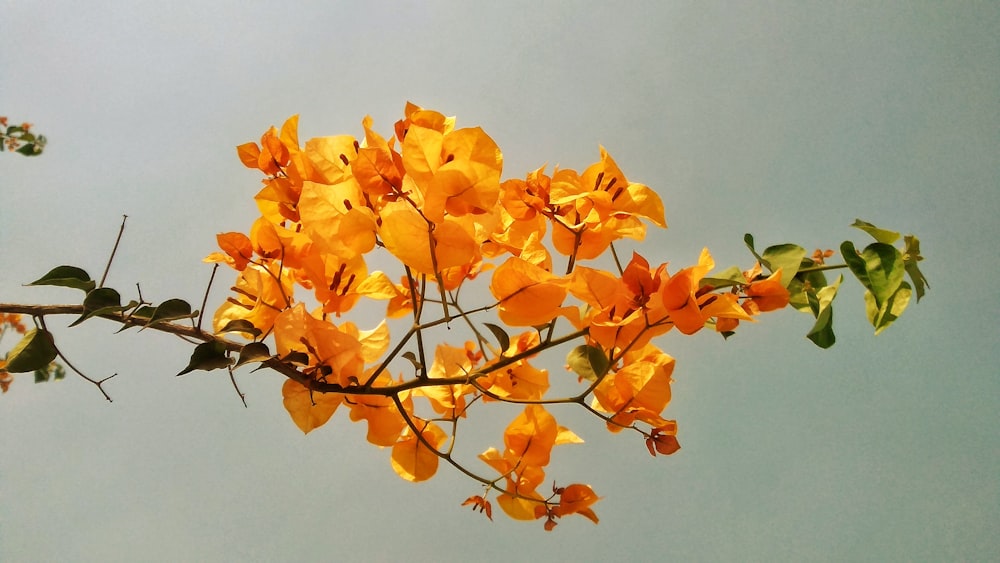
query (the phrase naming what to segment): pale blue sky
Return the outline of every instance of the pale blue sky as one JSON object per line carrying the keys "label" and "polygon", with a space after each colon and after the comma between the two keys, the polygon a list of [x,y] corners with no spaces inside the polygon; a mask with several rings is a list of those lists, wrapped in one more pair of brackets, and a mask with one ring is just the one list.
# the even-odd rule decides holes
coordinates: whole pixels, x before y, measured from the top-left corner
{"label": "pale blue sky", "polygon": [[[408,99],[484,127],[504,150],[506,178],[546,164],[583,168],[606,146],[629,177],[659,190],[671,229],[652,235],[641,248],[653,260],[689,264],[707,244],[721,265],[748,263],[741,236],[749,230],[764,244],[795,241],[810,249],[865,235],[847,227],[856,217],[921,236],[931,292],[883,335],[872,337],[856,282],[841,291],[836,310],[837,346],[823,352],[803,338],[811,319],[784,311],[724,342],[713,334],[669,335],[658,343],[679,360],[668,415],[680,421],[681,452],[653,460],[636,437],[608,435],[596,420],[571,410],[555,413],[589,442],[557,453],[550,476],[590,482],[601,495],[599,527],[581,518],[565,518],[554,533],[500,516],[494,524],[458,505],[478,487],[448,469],[424,485],[407,484],[392,473],[387,452],[365,444],[364,429],[339,412],[329,425],[304,438],[281,407],[279,376],[263,372],[238,376],[251,408],[245,410],[220,371],[175,378],[191,348],[163,334],[113,334],[114,327],[100,321],[56,334],[74,364],[95,376],[120,373],[108,386],[114,404],[74,375],[59,384],[34,385],[22,377],[0,401],[0,552],[2,561],[251,560],[566,560],[793,561],[990,560],[1000,554],[1000,449],[996,323],[1000,193],[1000,8],[989,2],[808,3],[630,2],[496,2],[481,6],[455,2],[0,2],[0,115],[33,122],[51,141],[41,159],[0,154],[0,301],[60,303],[78,297],[69,290],[21,287],[53,266],[68,263],[100,275],[123,213],[131,218],[108,283],[126,293],[140,281],[144,297],[200,299],[211,268],[201,264],[219,231],[246,230],[254,219],[258,177],[239,163],[233,148],[299,112],[301,137],[360,132],[366,112],[387,133]],[[475,451],[499,443],[499,434],[485,434]],[[227,272],[209,308],[224,300]]]}

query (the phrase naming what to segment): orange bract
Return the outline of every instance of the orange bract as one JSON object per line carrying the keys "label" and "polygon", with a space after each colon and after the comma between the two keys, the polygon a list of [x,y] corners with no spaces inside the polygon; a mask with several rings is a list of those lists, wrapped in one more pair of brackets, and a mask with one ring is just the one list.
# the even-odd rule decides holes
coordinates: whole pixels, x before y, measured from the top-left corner
{"label": "orange bract", "polygon": [[420,438],[408,430],[404,438],[397,442],[393,447],[391,458],[393,469],[404,479],[415,482],[423,481],[432,477],[437,471],[439,459],[437,450],[447,439],[445,432],[432,422],[427,422],[420,432]]}
{"label": "orange bract", "polygon": [[499,310],[500,319],[508,325],[517,326],[529,326],[540,325],[550,321],[563,312],[562,304],[567,294],[567,283],[562,279],[539,267],[524,260],[511,257],[494,271],[490,289],[500,305]]}
{"label": "orange bract", "polygon": [[284,382],[282,389],[283,401],[284,406],[297,426],[305,433],[323,425],[328,421],[344,399],[343,395],[334,394],[312,393],[308,388],[297,382],[289,379]]}

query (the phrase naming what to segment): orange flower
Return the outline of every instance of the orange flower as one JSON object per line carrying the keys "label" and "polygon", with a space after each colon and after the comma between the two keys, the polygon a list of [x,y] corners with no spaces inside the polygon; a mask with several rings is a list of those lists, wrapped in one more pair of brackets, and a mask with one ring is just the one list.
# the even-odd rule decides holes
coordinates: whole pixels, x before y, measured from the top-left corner
{"label": "orange flower", "polygon": [[311,253],[303,265],[300,274],[313,285],[315,298],[321,302],[325,313],[333,313],[338,316],[352,309],[362,295],[357,291],[360,284],[367,276],[367,268],[362,256],[356,256],[346,260],[337,255],[328,253]]}
{"label": "orange flower", "polygon": [[662,287],[661,297],[663,305],[670,316],[671,321],[683,334],[692,334],[702,328],[706,320],[699,307],[698,300],[699,281],[714,267],[714,262],[707,248],[701,252],[698,265],[686,268],[669,278]]}
{"label": "orange flower", "polygon": [[[741,306],[743,311],[749,316],[780,309],[788,305],[790,297],[789,293],[782,282],[782,269],[780,268],[767,278],[758,279],[760,270],[759,263],[753,269],[743,273],[749,283],[741,289],[745,298]],[[716,332],[730,333],[738,327],[741,318],[734,316],[728,318],[719,318],[716,323]],[[736,300],[736,295],[728,294],[730,300]]]}
{"label": "orange flower", "polygon": [[419,299],[419,292],[412,291],[408,280],[404,274],[401,279],[401,284],[394,284],[385,273],[377,271],[372,273],[357,286],[357,293],[373,299],[389,300],[386,313],[387,318],[397,318],[412,312],[414,305],[413,300],[415,295]]}
{"label": "orange flower", "polygon": [[560,170],[553,174],[549,195],[549,204],[556,209],[555,213],[562,227],[553,230],[553,243],[559,253],[583,259],[595,258],[603,253],[612,241],[625,237],[640,240],[644,239],[646,227],[640,219],[646,219],[661,227],[666,227],[662,202],[657,194],[645,185],[629,182],[605,149],[601,146],[601,160],[587,168],[581,176],[570,170]]}
{"label": "orange flower", "polygon": [[473,505],[473,509],[485,514],[488,518],[488,519],[492,521],[492,504],[482,496],[477,495],[470,497],[463,502],[461,506]]}
{"label": "orange flower", "polygon": [[329,321],[319,319],[306,312],[304,305],[300,303],[279,314],[274,322],[274,333],[275,343],[279,357],[284,357],[293,352],[305,353],[309,358],[308,366],[314,372],[317,379],[346,386],[362,381],[365,361],[364,350],[357,334],[351,334],[351,330],[343,330]]}
{"label": "orange flower", "polygon": [[613,414],[612,421],[607,425],[610,432],[617,432],[639,420],[654,426],[660,426],[666,422],[660,415],[669,403],[671,396],[671,376],[674,366],[674,359],[652,345],[647,345],[640,349],[627,352],[622,358],[623,366],[613,374],[606,376],[594,390],[594,407]]}
{"label": "orange flower", "polygon": [[778,268],[770,277],[760,280],[751,281],[744,291],[745,294],[754,305],[756,310],[760,312],[767,312],[776,310],[786,307],[789,301],[790,295],[782,281],[782,269]]}
{"label": "orange flower", "polygon": [[442,223],[446,212],[455,217],[471,214],[491,213],[496,205],[500,194],[500,177],[502,166],[502,154],[493,140],[480,128],[466,128],[446,132],[410,123],[402,140],[401,154],[404,169],[422,195],[424,200],[421,211],[426,218],[435,223]]}
{"label": "orange flower", "polygon": [[581,267],[576,268],[569,291],[595,309],[587,318],[590,329],[589,338],[607,349],[622,349],[628,346],[644,346],[651,338],[665,333],[672,328],[671,324],[664,322],[668,315],[658,292],[661,285],[666,279],[665,264],[661,264],[656,270],[650,270],[649,263],[636,252],[619,280],[607,272]]}
{"label": "orange flower", "polygon": [[13,376],[5,369],[6,361],[0,358],[0,392],[5,393],[8,391],[9,387],[13,381]]}
{"label": "orange flower", "polygon": [[283,405],[297,426],[306,434],[323,425],[330,419],[345,397],[340,394],[334,394],[312,393],[308,388],[293,380],[287,378],[282,386]]}
{"label": "orange flower", "polygon": [[573,484],[566,487],[557,489],[560,498],[558,504],[550,510],[551,516],[560,517],[571,514],[579,514],[589,519],[596,524],[600,521],[596,515],[589,507],[600,499],[590,486],[581,484]]}
{"label": "orange flower", "polygon": [[415,417],[414,423],[420,428],[420,438],[408,427],[404,432],[402,438],[393,445],[391,459],[392,467],[402,478],[412,482],[420,482],[431,478],[435,474],[439,464],[439,449],[448,438],[444,431],[432,422],[424,421]]}
{"label": "orange flower", "polygon": [[4,324],[13,328],[16,332],[23,334],[27,331],[27,327],[23,323],[21,314],[13,313],[0,313],[0,332],[2,332]]}
{"label": "orange flower", "polygon": [[270,330],[279,313],[289,305],[292,294],[291,274],[278,263],[267,259],[259,264],[249,264],[240,273],[235,284],[232,288],[236,295],[227,299],[217,310],[213,319],[213,325],[216,330],[221,330],[231,321],[240,319],[249,321],[264,334]]}
{"label": "orange flower", "polygon": [[671,455],[680,449],[680,445],[676,438],[677,426],[674,421],[669,421],[666,425],[652,429],[649,436],[646,440],[646,446],[651,455],[655,457],[657,453],[664,455]]}
{"label": "orange flower", "polygon": [[417,272],[433,277],[449,268],[467,266],[476,262],[480,259],[476,242],[460,223],[449,219],[431,227],[421,214],[407,202],[403,201],[388,203],[383,209],[381,214],[382,222],[378,233],[387,250],[405,264]]}
{"label": "orange flower", "polygon": [[400,155],[394,150],[386,140],[372,129],[373,120],[367,115],[362,122],[366,134],[364,145],[356,149],[357,157],[351,161],[351,172],[361,188],[371,201],[380,202],[385,198],[389,200],[394,200],[396,194],[402,190],[404,172]]}
{"label": "orange flower", "polygon": [[557,316],[568,312],[561,306],[567,294],[567,281],[545,270],[522,259],[513,257],[508,259],[493,272],[490,290],[499,303],[498,317],[505,323],[512,326],[534,326],[547,323]]}
{"label": "orange flower", "polygon": [[[488,378],[483,382],[488,391],[498,396],[505,398],[532,400],[538,400],[542,398],[549,388],[548,371],[543,369],[538,369],[530,365],[525,358],[490,373]],[[537,331],[532,331],[522,333],[512,340],[511,344],[501,357],[511,357],[536,347],[540,344],[540,337]]]}
{"label": "orange flower", "polygon": [[[449,419],[454,419],[465,415],[466,395],[471,395],[475,393],[475,388],[470,384],[464,385],[441,385],[420,387],[414,390],[413,394],[417,396],[424,396],[429,400],[434,411]],[[441,344],[436,347],[434,361],[428,373],[428,377],[435,379],[466,376],[472,372],[474,365],[468,354],[467,347],[458,348],[445,344]]]}
{"label": "orange flower", "polygon": [[235,269],[241,271],[246,268],[248,263],[253,257],[253,248],[250,240],[245,234],[236,232],[229,232],[217,234],[217,242],[223,253],[213,253],[204,259],[205,262],[222,262],[226,263]]}
{"label": "orange flower", "polygon": [[[350,405],[350,420],[355,421],[366,420],[368,424],[368,430],[366,438],[368,442],[378,446],[389,447],[394,446],[408,426],[392,398],[379,395],[360,395],[352,397]],[[395,383],[387,372],[383,372],[375,381],[375,386],[383,386]],[[412,412],[412,399],[407,393],[400,397],[407,412]]]}

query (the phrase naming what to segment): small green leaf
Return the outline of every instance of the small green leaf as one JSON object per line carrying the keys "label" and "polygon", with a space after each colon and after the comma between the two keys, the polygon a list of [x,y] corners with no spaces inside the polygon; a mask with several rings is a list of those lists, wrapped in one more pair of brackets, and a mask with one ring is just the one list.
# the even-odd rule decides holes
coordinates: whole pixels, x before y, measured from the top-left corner
{"label": "small green leaf", "polygon": [[844,241],[840,247],[842,256],[847,264],[850,270],[866,289],[870,290],[871,286],[864,259],[859,255],[852,241]]}
{"label": "small green leaf", "polygon": [[878,242],[892,245],[900,237],[900,233],[881,229],[870,223],[857,219],[851,226],[864,231],[873,237]]}
{"label": "small green leaf", "polygon": [[117,313],[135,306],[136,302],[130,302],[129,305],[122,306],[120,295],[117,291],[111,288],[98,288],[89,292],[86,297],[83,304],[85,310],[83,314],[68,326],[75,326],[92,317],[107,314]]}
{"label": "small green leaf", "polygon": [[764,251],[761,263],[768,268],[771,273],[773,273],[780,269],[782,270],[782,282],[785,287],[789,285],[801,266],[803,259],[806,255],[805,249],[795,244],[782,244],[769,247]]}
{"label": "small green leaf", "polygon": [[903,262],[903,257],[899,250],[889,244],[883,243],[873,243],[864,250],[861,256],[865,262],[865,268],[867,272],[871,290],[880,306],[895,294],[903,280],[905,269]]}
{"label": "small green leaf", "polygon": [[87,272],[79,268],[71,266],[63,265],[53,269],[37,280],[26,285],[33,286],[46,285],[72,287],[87,292],[92,290],[96,287],[96,283],[92,280]]}
{"label": "small green leaf", "polygon": [[744,237],[744,241],[751,252],[763,266],[773,273],[780,268],[782,269],[782,283],[787,288],[800,268],[806,255],[806,250],[796,244],[784,244],[768,247],[761,256],[754,248],[754,237],[748,233]]}
{"label": "small green leaf", "polygon": [[130,314],[131,318],[140,320],[144,320],[148,322],[149,319],[151,319],[156,310],[156,307],[146,305],[138,308]]}
{"label": "small green leaf", "polygon": [[506,351],[510,345],[510,340],[509,336],[503,328],[495,324],[489,323],[483,323],[493,334],[499,343],[501,352]]}
{"label": "small green leaf", "polygon": [[268,346],[262,342],[253,342],[242,347],[239,357],[234,367],[239,367],[250,362],[262,362],[272,358]]}
{"label": "small green leaf", "polygon": [[19,343],[10,351],[6,359],[5,369],[11,373],[25,373],[45,368],[57,357],[57,352],[52,335],[47,330],[33,329],[26,333]]}
{"label": "small green leaf", "polygon": [[65,371],[63,367],[57,363],[52,362],[45,367],[35,370],[34,374],[35,378],[35,383],[47,382],[51,379],[57,381],[61,380],[65,378]]}
{"label": "small green leaf", "polygon": [[188,365],[185,369],[178,373],[177,376],[183,375],[195,370],[201,370],[208,371],[216,369],[228,368],[232,364],[233,360],[226,355],[226,347],[223,343],[215,341],[202,343],[198,345],[193,352]]}
{"label": "small green leaf", "polygon": [[607,372],[608,366],[608,360],[603,351],[599,348],[588,345],[580,345],[571,350],[567,356],[566,362],[568,367],[581,378],[591,381],[595,381]]}
{"label": "small green leaf", "polygon": [[414,365],[415,369],[422,371],[424,369],[422,364],[420,363],[413,351],[408,351],[400,355],[401,357],[409,361]]}
{"label": "small green leaf", "polygon": [[883,331],[897,319],[901,315],[908,305],[912,294],[912,289],[906,282],[902,282],[899,289],[876,309],[875,308],[874,298],[870,292],[866,292],[865,297],[867,311],[869,320],[875,329],[875,335],[879,334]]}
{"label": "small green leaf", "polygon": [[308,365],[309,361],[309,356],[304,352],[292,350],[288,354],[281,358],[281,361],[287,363],[292,363],[302,365]]}
{"label": "small green leaf", "polygon": [[919,239],[911,234],[904,237],[905,245],[903,252],[903,258],[905,269],[911,280],[916,293],[918,303],[925,293],[925,288],[930,288],[929,284],[917,265],[923,258],[920,253],[920,246]]}
{"label": "small green leaf", "polygon": [[744,234],[744,241],[746,245],[757,260],[763,264],[767,261],[758,254],[754,247],[754,237],[749,233]]}
{"label": "small green leaf", "polygon": [[890,244],[876,242],[870,245],[859,255],[854,248],[853,244],[848,241],[841,246],[843,255],[850,269],[867,289],[865,294],[866,316],[878,334],[890,325],[901,314],[908,304],[912,289],[904,280],[905,266],[902,253]]}
{"label": "small green leaf", "polygon": [[115,333],[120,333],[136,326],[144,327],[149,321],[156,309],[154,306],[144,305],[140,307],[137,307],[129,313],[128,318],[131,322],[125,323]]}
{"label": "small green leaf", "polygon": [[[816,271],[804,272],[800,271],[790,283],[787,287],[790,294],[789,304],[800,312],[806,312],[811,313],[815,316],[816,312],[814,308],[810,303],[810,296],[815,300],[815,294],[818,289],[826,286],[827,282],[825,274],[821,271]],[[816,263],[807,258],[803,260],[803,268],[813,267]]]}
{"label": "small green leaf", "polygon": [[230,332],[238,332],[251,334],[255,338],[261,335],[262,331],[254,326],[250,321],[243,319],[236,319],[229,322],[220,330],[215,333],[220,334]]}
{"label": "small green leaf", "polygon": [[816,321],[811,329],[807,334],[807,338],[820,347],[825,349],[831,347],[835,342],[835,335],[832,328],[833,316],[832,302],[836,296],[840,285],[844,279],[841,274],[832,285],[821,288],[816,294],[816,301],[815,310]]}
{"label": "small green leaf", "polygon": [[197,311],[192,313],[191,306],[186,301],[179,299],[168,299],[155,308],[144,328],[160,323],[168,322],[181,319],[191,318],[197,314]]}
{"label": "small green leaf", "polygon": [[36,156],[42,153],[42,149],[33,143],[27,143],[17,149],[16,148],[16,152],[26,156]]}
{"label": "small green leaf", "polygon": [[700,283],[700,287],[710,286],[717,289],[735,286],[745,284],[746,280],[740,268],[736,266],[732,266],[710,277],[703,278]]}

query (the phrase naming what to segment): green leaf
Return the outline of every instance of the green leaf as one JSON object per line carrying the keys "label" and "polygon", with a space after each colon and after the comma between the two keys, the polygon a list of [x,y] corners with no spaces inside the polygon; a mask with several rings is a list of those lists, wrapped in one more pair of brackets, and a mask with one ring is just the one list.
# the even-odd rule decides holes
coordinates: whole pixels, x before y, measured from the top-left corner
{"label": "green leaf", "polygon": [[281,361],[287,363],[292,363],[302,365],[308,365],[309,361],[309,357],[307,353],[299,351],[293,350],[288,353],[288,354],[281,358]]}
{"label": "green leaf", "polygon": [[228,368],[231,364],[234,361],[226,355],[226,347],[223,343],[215,341],[202,343],[198,345],[193,352],[188,365],[185,369],[178,373],[177,376],[183,375],[195,370],[201,370],[208,371],[216,369]]}
{"label": "green leaf", "polygon": [[825,349],[831,347],[835,342],[835,335],[832,328],[833,316],[832,302],[836,296],[840,285],[844,279],[841,274],[833,284],[822,288],[815,293],[816,302],[815,309],[816,322],[807,334],[807,338],[820,347]]}
{"label": "green leaf", "polygon": [[744,234],[744,241],[746,245],[759,262],[764,263],[765,259],[758,254],[754,247],[754,237],[749,233]]}
{"label": "green leaf", "polygon": [[860,258],[864,259],[869,282],[869,288],[873,293],[880,306],[888,300],[896,292],[903,280],[905,270],[902,254],[893,246],[883,243],[872,243],[862,253]]}
{"label": "green leaf", "polygon": [[423,366],[415,355],[413,351],[408,351],[400,355],[401,357],[411,362],[414,366],[416,370],[423,371]]}
{"label": "green leaf", "polygon": [[[810,303],[810,298],[815,299],[815,295],[817,290],[826,286],[827,282],[825,274],[821,271],[816,271],[804,272],[800,271],[790,283],[787,287],[790,294],[789,304],[800,312],[811,313],[815,316],[817,312]],[[807,258],[802,261],[803,268],[813,267],[816,263]]]}
{"label": "green leaf", "polygon": [[80,289],[87,293],[96,287],[96,283],[92,280],[87,272],[79,268],[71,266],[63,265],[53,269],[37,280],[26,285],[33,286],[47,285],[56,286],[62,286]]}
{"label": "green leaf", "polygon": [[851,241],[844,241],[840,247],[842,256],[851,271],[866,289],[870,290],[871,286],[866,268],[865,261],[858,252]]}
{"label": "green leaf", "polygon": [[765,266],[773,273],[780,269],[782,270],[782,282],[786,289],[798,271],[806,254],[805,249],[795,244],[782,244],[769,247],[764,251],[761,263]]}
{"label": "green leaf", "polygon": [[878,242],[888,244],[892,244],[900,238],[900,233],[881,229],[870,223],[857,219],[851,226],[857,228],[866,232],[874,238]]}
{"label": "green leaf", "polygon": [[136,310],[131,313],[131,318],[135,319],[144,320],[148,322],[152,317],[156,310],[156,307],[146,305],[136,309]]}
{"label": "green leaf", "polygon": [[784,244],[768,247],[761,256],[754,248],[754,240],[751,234],[747,233],[744,237],[744,242],[758,261],[772,273],[782,268],[782,283],[787,288],[800,268],[806,255],[806,250],[796,244]]}
{"label": "green leaf", "polygon": [[22,339],[14,347],[7,356],[5,369],[11,373],[25,373],[45,368],[56,358],[57,352],[52,335],[47,330],[33,329],[26,333]]}
{"label": "green leaf", "polygon": [[107,314],[118,313],[138,305],[134,301],[125,306],[121,306],[121,301],[120,294],[115,290],[111,288],[98,288],[89,292],[86,297],[83,304],[85,310],[83,314],[68,326],[75,326],[92,317]]}
{"label": "green leaf", "polygon": [[700,287],[710,286],[717,289],[735,286],[745,284],[746,280],[740,268],[736,266],[732,266],[710,277],[703,278],[700,283]]}
{"label": "green leaf", "polygon": [[168,322],[181,319],[191,318],[197,314],[197,311],[192,312],[190,304],[183,300],[179,299],[168,299],[155,308],[144,328],[160,323]]}
{"label": "green leaf", "polygon": [[128,314],[128,318],[131,322],[123,324],[116,333],[120,333],[136,326],[145,326],[156,310],[156,307],[145,305],[136,308]]}
{"label": "green leaf", "polygon": [[608,360],[603,351],[599,348],[588,345],[580,345],[571,350],[567,356],[566,362],[568,367],[581,378],[591,381],[595,381],[607,372],[608,366]]}
{"label": "green leaf", "polygon": [[920,246],[919,239],[911,234],[904,237],[905,245],[903,252],[903,258],[905,269],[911,280],[916,293],[918,303],[925,293],[925,288],[930,288],[929,284],[917,265],[923,258],[920,254]]}
{"label": "green leaf", "polygon": [[65,371],[63,367],[57,363],[53,362],[45,367],[35,370],[34,374],[35,378],[35,383],[47,382],[51,379],[57,381],[65,378]]}
{"label": "green leaf", "polygon": [[912,289],[906,282],[902,282],[899,288],[884,302],[880,306],[876,303],[874,295],[870,292],[866,292],[865,297],[866,307],[869,321],[875,329],[875,335],[879,334],[895,321],[902,313],[908,305],[912,294]]}
{"label": "green leaf", "polygon": [[483,323],[493,334],[498,341],[501,353],[509,348],[510,344],[510,338],[504,329],[497,325],[490,323]]}
{"label": "green leaf", "polygon": [[250,362],[262,362],[272,358],[268,346],[262,342],[253,342],[242,347],[239,357],[234,367],[239,367]]}
{"label": "green leaf", "polygon": [[220,334],[230,332],[238,332],[251,334],[254,338],[258,337],[262,334],[261,330],[256,328],[250,321],[242,319],[236,319],[229,322],[220,330],[215,333]]}
{"label": "green leaf", "polygon": [[33,143],[27,143],[17,149],[16,148],[16,152],[26,156],[37,156],[42,152],[40,147]]}
{"label": "green leaf", "polygon": [[885,243],[872,243],[859,255],[854,248],[853,244],[848,241],[842,245],[842,253],[850,269],[867,289],[865,294],[866,316],[878,334],[894,322],[907,306],[912,292],[910,285],[903,281],[905,266],[903,256],[897,248]]}

